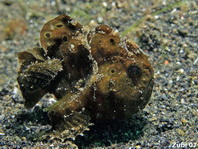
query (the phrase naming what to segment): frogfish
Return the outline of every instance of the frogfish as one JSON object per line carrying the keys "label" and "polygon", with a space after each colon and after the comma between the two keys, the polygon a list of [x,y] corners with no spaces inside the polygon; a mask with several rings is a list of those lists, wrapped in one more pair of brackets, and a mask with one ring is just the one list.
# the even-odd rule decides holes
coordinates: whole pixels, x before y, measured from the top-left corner
{"label": "frogfish", "polygon": [[24,101],[25,107],[29,109],[34,107],[46,93],[53,94],[57,102],[47,108],[49,118],[52,125],[52,134],[61,138],[72,138],[82,134],[85,130],[89,130],[90,126],[96,121],[109,121],[117,119],[126,119],[146,106],[150,98],[154,83],[154,71],[145,53],[140,49],[138,45],[128,39],[124,39],[119,36],[118,32],[108,25],[102,24],[98,26],[94,29],[90,29],[86,26],[81,25],[79,22],[67,15],[61,15],[46,23],[41,30],[40,35],[40,45],[18,53],[18,57],[20,65],[17,79]]}

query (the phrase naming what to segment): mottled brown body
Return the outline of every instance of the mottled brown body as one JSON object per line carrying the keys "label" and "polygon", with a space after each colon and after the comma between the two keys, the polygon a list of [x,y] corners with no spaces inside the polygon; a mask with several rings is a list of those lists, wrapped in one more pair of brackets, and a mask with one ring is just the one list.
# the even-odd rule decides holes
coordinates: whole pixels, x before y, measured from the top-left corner
{"label": "mottled brown body", "polygon": [[117,32],[107,25],[100,25],[94,31],[90,31],[66,15],[61,15],[45,24],[41,32],[40,39],[42,48],[36,48],[19,53],[18,55],[21,65],[18,77],[18,81],[25,101],[25,105],[28,109],[32,107],[47,93],[52,93],[57,98],[58,102],[48,108],[49,116],[52,122],[52,126],[56,130],[55,134],[65,138],[70,138],[80,134],[90,125],[89,120],[107,120],[127,118],[145,107],[149,100],[151,95],[154,82],[153,79],[153,69],[148,60],[147,56],[141,51],[137,45],[129,41],[121,40]]}

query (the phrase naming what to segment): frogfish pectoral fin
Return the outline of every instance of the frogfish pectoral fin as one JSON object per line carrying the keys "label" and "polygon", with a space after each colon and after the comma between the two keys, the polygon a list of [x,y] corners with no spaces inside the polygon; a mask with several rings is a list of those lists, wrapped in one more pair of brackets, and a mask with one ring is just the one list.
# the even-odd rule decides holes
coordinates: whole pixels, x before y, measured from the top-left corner
{"label": "frogfish pectoral fin", "polygon": [[74,138],[79,135],[83,135],[83,132],[87,130],[89,130],[88,126],[94,125],[88,121],[90,121],[90,116],[89,116],[82,111],[74,111],[70,113],[71,114],[60,116],[55,114],[57,114],[56,112],[50,113],[49,114],[51,120],[53,125],[53,131],[54,133],[50,135],[53,137],[59,136],[61,138]]}
{"label": "frogfish pectoral fin", "polygon": [[89,122],[91,118],[89,113],[86,109],[87,100],[90,96],[91,91],[89,90],[92,90],[92,84],[97,81],[102,77],[100,76],[95,76],[90,79],[85,87],[78,92],[74,93],[69,93],[65,95],[65,96],[50,107],[46,109],[48,111],[48,115],[50,119],[52,124],[52,129],[55,131],[49,135],[53,137],[59,136],[61,138],[74,138],[78,135],[83,135],[83,131],[89,130],[89,126],[93,125],[94,124]]}
{"label": "frogfish pectoral fin", "polygon": [[[58,136],[61,138],[74,138],[78,135],[83,135],[83,132],[90,129],[88,127],[92,125],[92,123],[90,123],[90,117],[88,112],[83,108],[85,104],[85,102],[81,101],[82,95],[83,94],[78,94],[78,96],[74,95],[67,95],[64,97],[69,97],[67,98],[63,98],[56,103],[50,107],[48,109],[48,115],[51,121],[52,125],[52,129],[54,130],[54,134],[50,136]],[[68,98],[71,99],[69,101]]]}

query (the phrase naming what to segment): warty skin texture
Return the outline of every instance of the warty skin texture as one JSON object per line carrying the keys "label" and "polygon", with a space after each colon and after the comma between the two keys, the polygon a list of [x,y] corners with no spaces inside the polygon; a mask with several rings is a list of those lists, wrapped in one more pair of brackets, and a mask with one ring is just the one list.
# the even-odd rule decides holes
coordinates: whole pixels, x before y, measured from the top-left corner
{"label": "warty skin texture", "polygon": [[67,15],[61,15],[56,18],[46,23],[42,29],[40,35],[41,47],[36,47],[30,50],[18,53],[18,57],[21,64],[18,76],[18,82],[24,98],[26,107],[31,108],[47,93],[52,93],[56,98],[58,102],[48,108],[48,114],[53,126],[54,131],[51,135],[59,136],[65,138],[72,138],[84,132],[91,125],[90,121],[98,121],[117,119],[124,119],[129,117],[145,107],[149,100],[151,95],[154,82],[153,77],[153,69],[147,57],[137,45],[130,41],[121,39],[117,32],[107,25],[100,25],[96,27],[95,31],[91,31]]}

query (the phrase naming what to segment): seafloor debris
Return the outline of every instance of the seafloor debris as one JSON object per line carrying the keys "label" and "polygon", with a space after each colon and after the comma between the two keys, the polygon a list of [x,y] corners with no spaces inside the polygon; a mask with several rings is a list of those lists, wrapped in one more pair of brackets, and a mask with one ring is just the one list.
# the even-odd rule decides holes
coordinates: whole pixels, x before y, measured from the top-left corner
{"label": "seafloor debris", "polygon": [[21,18],[17,18],[15,19],[9,20],[6,25],[5,30],[4,28],[2,38],[8,40],[18,39],[23,35],[25,34],[27,30],[27,26],[25,20]]}
{"label": "seafloor debris", "polygon": [[92,123],[89,121],[104,120],[121,119],[129,117],[133,114],[138,112],[139,109],[143,109],[150,99],[154,82],[153,79],[153,69],[150,64],[146,55],[141,51],[137,45],[132,42],[125,40],[121,40],[117,32],[107,25],[101,25],[96,28],[95,31],[91,31],[67,15],[61,15],[56,18],[46,23],[41,31],[40,38],[42,48],[38,47],[18,53],[18,57],[21,64],[18,75],[18,82],[24,98],[26,108],[31,108],[47,93],[51,93],[57,98],[57,102],[48,109],[48,114],[53,126],[53,135],[65,138],[72,138],[83,133]]}

